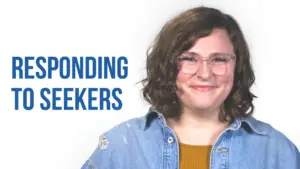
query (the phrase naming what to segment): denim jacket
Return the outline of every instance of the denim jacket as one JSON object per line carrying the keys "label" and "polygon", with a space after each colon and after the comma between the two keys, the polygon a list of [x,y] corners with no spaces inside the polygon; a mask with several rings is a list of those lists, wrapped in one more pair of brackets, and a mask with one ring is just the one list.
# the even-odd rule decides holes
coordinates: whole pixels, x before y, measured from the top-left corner
{"label": "denim jacket", "polygon": [[[179,143],[174,133],[167,125],[165,119],[162,114],[156,111],[150,111],[144,117],[140,117],[128,120],[118,125],[106,132],[100,137],[99,144],[93,153],[83,165],[81,169],[179,169]],[[253,117],[237,118],[225,131],[220,134],[211,151],[210,164],[210,169],[300,169],[300,155],[299,151],[293,143],[284,135],[268,124],[257,120]]]}

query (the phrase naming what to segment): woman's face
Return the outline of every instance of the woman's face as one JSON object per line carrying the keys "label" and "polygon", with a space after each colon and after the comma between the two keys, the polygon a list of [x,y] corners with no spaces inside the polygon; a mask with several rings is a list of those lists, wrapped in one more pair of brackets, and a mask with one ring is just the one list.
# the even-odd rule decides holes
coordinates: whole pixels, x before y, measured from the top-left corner
{"label": "woman's face", "polygon": [[[200,110],[203,111],[208,110],[212,110],[219,107],[224,101],[229,94],[233,85],[234,79],[235,59],[230,59],[225,62],[224,60],[225,56],[234,56],[234,50],[231,42],[226,31],[221,29],[214,29],[211,35],[198,39],[194,45],[188,50],[186,55],[180,59],[180,69],[176,81],[178,88],[177,95],[184,109]],[[197,63],[194,59],[199,59],[200,56],[205,60],[208,58],[211,58],[212,64],[208,64],[208,62],[204,61],[203,62],[199,61],[198,62],[197,69],[194,74],[188,71],[187,67],[190,66],[189,63]]]}

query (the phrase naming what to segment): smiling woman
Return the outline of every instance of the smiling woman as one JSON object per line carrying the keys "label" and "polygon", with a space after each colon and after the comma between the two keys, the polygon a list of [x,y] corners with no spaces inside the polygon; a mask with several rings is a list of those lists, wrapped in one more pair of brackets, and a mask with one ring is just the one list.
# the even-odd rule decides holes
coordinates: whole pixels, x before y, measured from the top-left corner
{"label": "smiling woman", "polygon": [[226,168],[235,169],[239,168],[248,169],[279,169],[283,168],[300,169],[300,155],[296,146],[284,135],[268,124],[258,120],[252,116],[254,109],[253,100],[256,96],[249,90],[256,79],[250,62],[250,54],[246,41],[237,21],[231,16],[213,8],[205,7],[197,7],[181,13],[166,23],[156,38],[147,55],[147,77],[142,80],[143,86],[142,90],[144,99],[151,105],[149,112],[143,117],[131,119],[104,133],[100,138],[100,144],[82,167],[82,169],[95,168],[102,169],[133,168],[154,169],[161,168],[168,169],[209,168],[213,169]]}

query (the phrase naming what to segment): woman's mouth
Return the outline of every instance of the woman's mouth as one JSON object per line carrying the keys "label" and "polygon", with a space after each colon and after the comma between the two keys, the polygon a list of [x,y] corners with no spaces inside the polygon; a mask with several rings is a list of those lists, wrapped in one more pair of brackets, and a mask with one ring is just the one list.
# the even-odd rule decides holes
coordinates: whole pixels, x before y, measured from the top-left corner
{"label": "woman's mouth", "polygon": [[214,86],[202,85],[194,85],[196,86],[191,86],[191,88],[192,88],[199,91],[204,92],[210,91],[214,89],[215,87]]}

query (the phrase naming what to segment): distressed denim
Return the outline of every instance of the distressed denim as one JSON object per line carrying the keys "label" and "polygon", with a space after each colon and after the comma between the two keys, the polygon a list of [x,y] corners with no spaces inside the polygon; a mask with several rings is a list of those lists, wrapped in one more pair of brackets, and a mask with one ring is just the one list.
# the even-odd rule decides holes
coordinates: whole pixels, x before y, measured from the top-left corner
{"label": "distressed denim", "polygon": [[[128,120],[118,125],[106,132],[100,137],[99,144],[92,154],[83,165],[81,169],[179,169],[179,150],[178,141],[173,131],[167,125],[165,119],[162,114],[156,111],[150,111],[144,117],[140,117]],[[249,117],[245,118],[237,118],[225,131],[220,134],[211,151],[210,166],[211,169],[300,169],[300,153],[296,146],[284,135],[268,124],[255,119],[254,117]]]}

